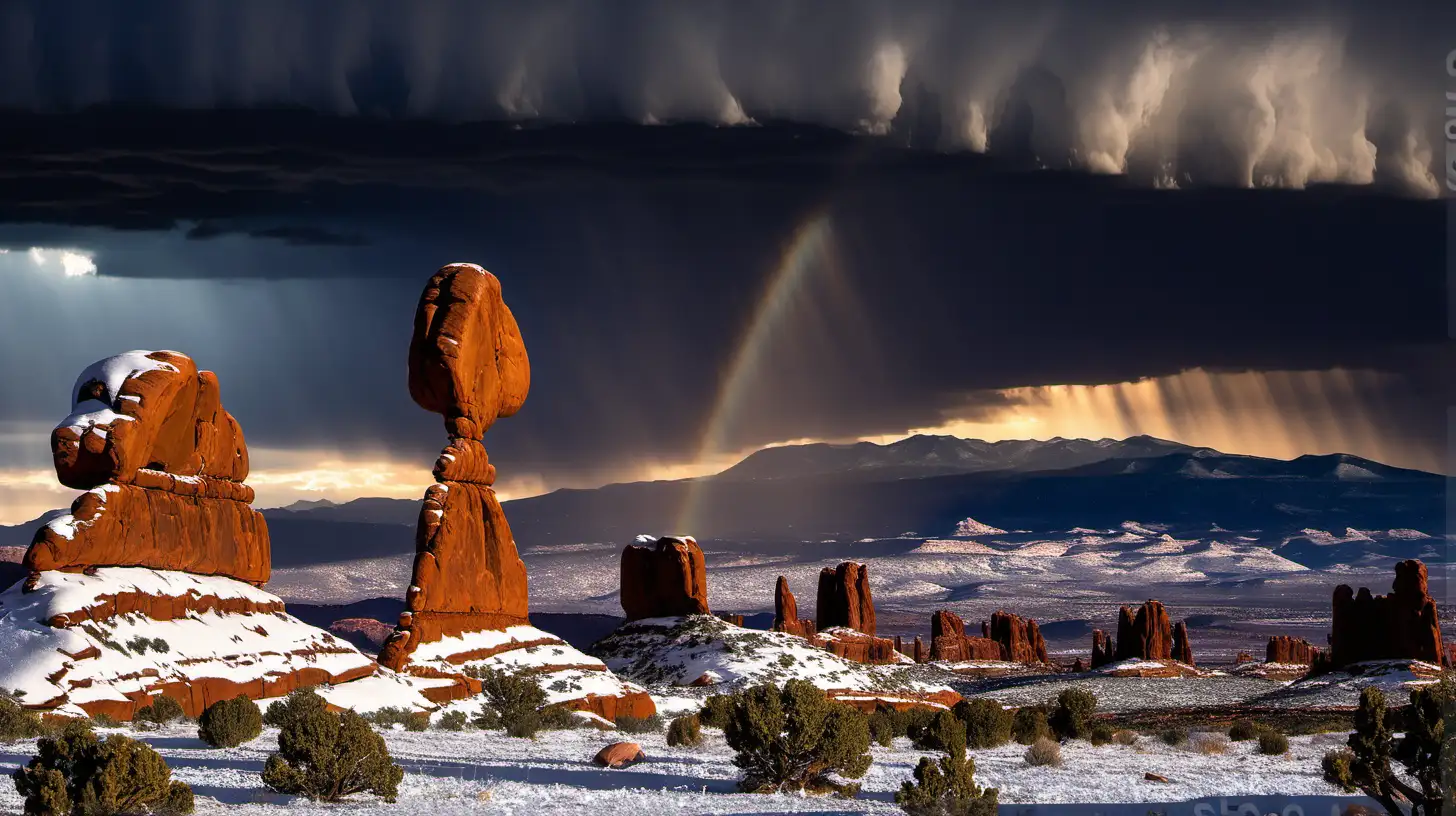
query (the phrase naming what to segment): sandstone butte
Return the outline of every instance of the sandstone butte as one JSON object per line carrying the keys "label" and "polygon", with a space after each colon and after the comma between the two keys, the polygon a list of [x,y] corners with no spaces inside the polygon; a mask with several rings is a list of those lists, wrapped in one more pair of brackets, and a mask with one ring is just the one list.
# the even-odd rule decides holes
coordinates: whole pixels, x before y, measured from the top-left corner
{"label": "sandstone butte", "polygon": [[658,538],[645,534],[637,537],[637,543],[626,547],[622,553],[620,567],[620,601],[628,622],[649,618],[711,614],[707,600],[707,585],[704,555],[696,540],[689,536],[669,536]]}
{"label": "sandstone butte", "polygon": [[1315,661],[1320,669],[1332,669],[1363,661],[1393,659],[1415,659],[1439,665],[1443,663],[1443,645],[1435,600],[1429,595],[1427,568],[1421,561],[1412,559],[1396,564],[1392,593],[1374,597],[1368,588],[1362,587],[1357,595],[1348,585],[1340,585],[1334,590],[1332,622],[1328,659]]}
{"label": "sandstone butte", "polygon": [[[128,719],[157,693],[175,697],[189,716],[197,716],[208,704],[242,694],[254,698],[283,695],[300,686],[345,682],[375,673],[374,662],[324,632],[286,615],[282,601],[257,588],[270,577],[270,547],[264,518],[249,506],[254,493],[243,481],[248,475],[248,453],[240,425],[222,406],[218,378],[176,351],[133,351],[102,360],[81,373],[71,395],[75,409],[51,434],[53,460],[61,483],[83,490],[68,514],[52,519],[37,532],[23,559],[31,576],[0,595],[0,620],[33,649],[4,665],[23,669],[7,688],[24,687],[27,705]],[[125,616],[130,641],[110,635]],[[133,644],[137,638],[153,643],[152,649]],[[230,644],[220,655],[217,642]]]}
{"label": "sandstone butte", "polygon": [[939,610],[931,616],[931,643],[928,657],[929,661],[959,662],[975,660],[1002,660],[1002,648],[1000,643],[988,637],[967,636],[962,618],[947,610]]}
{"label": "sandstone butte", "polygon": [[[408,357],[408,385],[412,399],[424,409],[443,416],[448,441],[432,469],[437,482],[426,490],[418,523],[412,581],[399,622],[380,650],[379,661],[385,667],[436,682],[422,684],[422,694],[437,703],[481,693],[480,681],[465,674],[466,664],[485,660],[504,671],[516,667],[558,676],[568,699],[555,701],[611,719],[619,715],[650,716],[656,710],[645,690],[618,681],[600,661],[577,651],[554,636],[531,627],[528,617],[527,575],[493,486],[495,474],[481,439],[496,420],[515,414],[525,402],[530,386],[530,367],[524,342],[512,313],[502,298],[500,280],[476,264],[447,264],[430,278],[418,303]],[[547,663],[535,662],[525,649],[549,646]]]}

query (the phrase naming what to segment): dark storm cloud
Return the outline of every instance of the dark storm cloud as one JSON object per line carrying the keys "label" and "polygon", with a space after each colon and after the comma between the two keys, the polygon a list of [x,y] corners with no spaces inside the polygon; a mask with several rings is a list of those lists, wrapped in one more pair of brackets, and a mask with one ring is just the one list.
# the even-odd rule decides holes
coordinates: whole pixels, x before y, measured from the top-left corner
{"label": "dark storm cloud", "polygon": [[201,222],[188,229],[184,236],[190,240],[206,240],[225,235],[243,235],[253,238],[278,240],[292,246],[364,246],[369,242],[361,236],[336,232],[324,228],[312,226],[281,226],[246,229],[227,228],[212,222]]}
{"label": "dark storm cloud", "polygon": [[[0,186],[0,246],[75,246],[96,251],[98,280],[6,280],[17,313],[7,316],[7,336],[57,337],[55,368],[38,367],[19,344],[3,356],[6,381],[30,384],[0,393],[0,416],[54,421],[71,377],[93,359],[133,347],[179,347],[222,374],[228,402],[257,446],[384,450],[424,461],[438,444],[440,425],[408,402],[403,382],[410,321],[420,286],[434,268],[451,260],[477,260],[499,275],[528,342],[534,373],[531,399],[492,441],[492,456],[518,473],[609,475],[642,460],[680,461],[695,456],[748,328],[798,229],[822,218],[830,236],[765,338],[756,375],[721,434],[725,445],[883,433],[935,424],[990,389],[1049,383],[1117,382],[1199,366],[1261,369],[1375,367],[1441,387],[1450,359],[1412,353],[1445,338],[1441,205],[1342,186],[1299,191],[1149,190],[1116,178],[1025,171],[1013,162],[972,155],[932,155],[813,128],[550,128],[538,131],[334,120],[255,117],[246,132],[201,113],[187,129],[158,115],[159,145],[119,141],[21,150],[12,131],[1,167],[40,183]],[[366,246],[296,246],[247,236],[259,223],[361,236]],[[1444,390],[1387,402],[1382,424],[1426,433]],[[185,240],[186,229],[202,220],[230,233],[207,241]]]}
{"label": "dark storm cloud", "polygon": [[894,133],[923,147],[1033,155],[1046,166],[1129,174],[1141,182],[1301,186],[1317,181],[1382,182],[1416,194],[1434,195],[1446,35],[1456,20],[1451,5],[1427,0],[1254,2],[1122,0],[1094,3],[1047,0],[1009,4],[937,0],[855,0],[830,4],[802,0],[548,0],[528,4],[463,0],[293,2],[289,0],[138,0],[120,5],[100,0],[17,0],[0,7],[0,105],[33,110],[67,110],[102,104],[153,105],[190,109],[301,108],[334,115],[443,120],[697,122],[716,124],[792,121],[858,132]]}

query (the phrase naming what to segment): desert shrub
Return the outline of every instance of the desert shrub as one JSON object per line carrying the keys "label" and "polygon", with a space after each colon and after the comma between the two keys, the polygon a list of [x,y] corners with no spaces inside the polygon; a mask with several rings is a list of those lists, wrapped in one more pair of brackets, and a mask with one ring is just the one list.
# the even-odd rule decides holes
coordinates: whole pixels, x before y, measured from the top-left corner
{"label": "desert shrub", "polygon": [[413,712],[406,718],[404,725],[406,731],[415,732],[423,732],[428,730],[430,723],[430,716],[429,712],[421,711]]}
{"label": "desert shrub", "polygon": [[104,713],[98,713],[90,716],[90,723],[93,728],[116,728],[121,726],[121,723],[114,718]]}
{"label": "desert shrub", "polygon": [[1326,753],[1322,759],[1322,770],[1324,779],[1348,793],[1353,793],[1358,789],[1354,779],[1353,767],[1355,760],[1355,754],[1348,748],[1344,748]]}
{"label": "desert shrub", "polygon": [[10,741],[34,738],[44,733],[46,729],[42,719],[39,714],[24,707],[17,701],[4,695],[0,700],[0,741]]}
{"label": "desert shrub", "polygon": [[[484,728],[503,727],[509,736],[520,738],[533,738],[542,727],[541,709],[546,705],[547,695],[531,673],[511,673],[487,667],[472,667],[466,669],[466,674],[480,680],[486,700],[483,707],[496,713],[494,718],[484,712],[477,719],[478,726]],[[495,726],[488,724],[494,719],[499,724]]]}
{"label": "desert shrub", "polygon": [[25,799],[25,813],[31,816],[63,816],[74,813],[83,816],[109,816],[139,813],[168,814],[189,814],[194,807],[192,790],[185,784],[171,780],[171,772],[162,757],[146,744],[119,734],[110,735],[103,741],[82,724],[67,726],[59,735],[40,738],[37,754],[14,774],[15,788]]}
{"label": "desert shrub", "polygon": [[674,718],[669,725],[666,739],[667,745],[672,747],[687,746],[695,746],[701,743],[702,739],[701,725],[699,719],[696,715],[688,715]]}
{"label": "desert shrub", "polygon": [[896,735],[894,717],[892,711],[881,709],[877,709],[868,716],[867,724],[871,734],[872,741],[883,747],[891,747]]}
{"label": "desert shrub", "polygon": [[1112,727],[1105,723],[1097,723],[1091,727],[1087,739],[1094,746],[1101,746],[1106,745],[1114,741],[1116,736]]}
{"label": "desert shrub", "polygon": [[589,726],[589,721],[576,715],[574,710],[562,705],[558,704],[544,707],[538,713],[538,718],[540,730],[552,731],[581,729]]}
{"label": "desert shrub", "polygon": [[1096,697],[1090,690],[1083,688],[1069,688],[1059,694],[1053,711],[1049,718],[1049,725],[1058,737],[1069,739],[1081,739],[1086,737],[1091,727],[1091,720],[1096,708]]}
{"label": "desert shrub", "polygon": [[993,700],[982,698],[974,698],[967,700],[963,700],[955,705],[953,712],[965,724],[967,747],[974,749],[984,749],[997,747],[1011,741],[1013,715],[999,703]]}
{"label": "desert shrub", "polygon": [[1190,737],[1190,746],[1195,752],[1206,755],[1218,755],[1226,753],[1228,749],[1229,737],[1221,733],[1201,733]]}
{"label": "desert shrub", "polygon": [[701,724],[707,726],[721,729],[725,727],[732,708],[732,696],[725,694],[716,694],[708,697],[698,715]]}
{"label": "desert shrub", "polygon": [[1159,732],[1158,736],[1161,741],[1170,746],[1177,747],[1184,745],[1189,741],[1189,733],[1185,728],[1177,727],[1168,727]]}
{"label": "desert shrub", "polygon": [[1123,729],[1114,732],[1112,736],[1113,742],[1119,745],[1126,746],[1131,746],[1135,745],[1138,739],[1138,734],[1132,730]]}
{"label": "desert shrub", "polygon": [[254,702],[245,696],[240,695],[230,700],[219,701],[207,707],[199,719],[198,737],[213,747],[235,747],[258,737],[262,730],[262,713]]}
{"label": "desert shrub", "polygon": [[661,715],[654,713],[648,717],[641,718],[625,715],[616,717],[615,723],[619,731],[632,734],[658,733],[662,731],[665,724]]}
{"label": "desert shrub", "polygon": [[439,730],[452,731],[463,731],[468,722],[468,717],[464,711],[456,709],[443,713],[436,724],[436,726]]}
{"label": "desert shrub", "polygon": [[1244,741],[1255,739],[1259,733],[1259,727],[1253,722],[1246,719],[1241,719],[1234,722],[1229,729],[1228,734],[1229,738],[1234,741]]}
{"label": "desert shrub", "polygon": [[1273,729],[1266,729],[1259,734],[1258,741],[1258,749],[1260,754],[1269,755],[1283,755],[1289,751],[1289,741],[1285,735]]}
{"label": "desert shrub", "polygon": [[392,729],[395,725],[406,726],[411,716],[415,713],[413,709],[392,706],[384,707],[359,715],[367,722],[384,729]]}
{"label": "desert shrub", "polygon": [[1015,741],[1023,745],[1032,745],[1039,739],[1050,737],[1052,733],[1045,710],[1039,706],[1028,706],[1014,710],[1012,721],[1012,734]]}
{"label": "desert shrub", "polygon": [[326,709],[327,705],[323,698],[316,693],[313,687],[303,687],[290,692],[284,699],[272,702],[263,716],[263,722],[271,727],[284,728],[292,721],[313,711]]}
{"label": "desert shrub", "polygon": [[891,745],[895,737],[907,737],[913,740],[924,728],[928,727],[937,711],[922,707],[913,707],[898,711],[892,707],[876,708],[869,716],[869,725],[873,739],[876,743],[887,747]]}
{"label": "desert shrub", "polygon": [[262,775],[263,784],[276,791],[334,803],[356,793],[370,792],[390,802],[395,800],[404,769],[393,763],[383,739],[363,718],[351,711],[336,714],[321,708],[301,711],[286,722],[278,736],[279,750],[267,758]]}
{"label": "desert shrub", "polygon": [[185,712],[181,704],[174,698],[165,695],[154,698],[148,705],[140,707],[133,716],[134,721],[150,722],[159,725],[164,725],[184,717]]}
{"label": "desert shrub", "polygon": [[975,764],[966,754],[966,733],[960,716],[950,716],[963,726],[954,729],[939,727],[948,743],[944,746],[945,754],[936,761],[928,757],[921,758],[914,772],[914,782],[904,782],[894,801],[910,816],[996,816],[998,803],[998,791],[994,789],[985,790],[976,785],[974,780]]}
{"label": "desert shrub", "polygon": [[734,764],[745,772],[738,786],[748,792],[798,791],[856,793],[858,785],[838,783],[830,774],[854,780],[865,775],[871,763],[868,718],[856,709],[830,700],[822,690],[805,680],[791,679],[780,688],[766,683],[734,694],[724,733],[729,746],[735,751]]}
{"label": "desert shrub", "polygon": [[496,730],[504,727],[500,715],[492,708],[484,704],[471,720],[471,724],[476,728],[483,730]]}
{"label": "desert shrub", "polygon": [[1062,763],[1060,745],[1055,741],[1045,736],[1037,740],[1029,747],[1024,756],[1026,763],[1035,766],[1044,766],[1059,767]]}
{"label": "desert shrub", "polygon": [[949,710],[942,709],[935,713],[929,723],[916,729],[912,736],[915,747],[922,750],[941,751],[950,751],[952,746],[956,744],[964,745],[967,741],[965,724]]}

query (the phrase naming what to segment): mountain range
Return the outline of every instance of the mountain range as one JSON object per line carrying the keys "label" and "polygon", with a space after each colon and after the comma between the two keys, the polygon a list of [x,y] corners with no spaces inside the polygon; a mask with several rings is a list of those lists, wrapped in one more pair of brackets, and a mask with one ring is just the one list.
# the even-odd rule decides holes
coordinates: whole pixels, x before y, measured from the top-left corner
{"label": "mountain range", "polygon": [[[1173,530],[1235,530],[1275,545],[1304,531],[1417,529],[1435,533],[1444,527],[1444,476],[1393,467],[1347,454],[1309,455],[1287,460],[1228,454],[1146,436],[1117,440],[1056,439],[989,442],[945,436],[914,436],[891,444],[810,444],[763,449],[715,476],[684,480],[615,484],[593,489],[569,489],[505,503],[513,534],[522,547],[625,541],[642,532],[685,533],[722,541],[851,541],[907,535],[934,537],[953,535],[958,522],[969,517],[1005,530],[1065,532],[1075,528],[1110,529],[1129,519],[1161,523]],[[276,568],[412,552],[419,502],[405,499],[364,498],[341,504],[303,503],[266,511]],[[37,524],[0,527],[0,546],[27,544]]]}

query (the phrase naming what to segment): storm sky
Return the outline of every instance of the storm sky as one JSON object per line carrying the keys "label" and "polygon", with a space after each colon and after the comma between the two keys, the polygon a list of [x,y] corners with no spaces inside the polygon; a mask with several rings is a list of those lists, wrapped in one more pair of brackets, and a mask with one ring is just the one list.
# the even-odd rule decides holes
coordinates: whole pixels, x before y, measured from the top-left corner
{"label": "storm sky", "polygon": [[527,406],[486,438],[505,494],[711,472],[758,446],[802,439],[890,439],[915,431],[994,438],[1153,435],[1280,458],[1335,450],[1444,473],[1449,374],[1446,208],[1435,195],[1444,48],[1432,31],[1456,31],[1438,4],[1288,4],[1272,19],[1249,4],[1110,4],[1094,16],[1070,4],[860,3],[811,3],[247,4],[0,4],[0,333],[0,523],[19,523],[67,500],[49,465],[47,438],[76,374],[91,361],[132,348],[182,350],[221,376],[224,403],[244,425],[262,505],[305,498],[419,494],[444,435],[439,419],[413,406],[405,389],[405,357],[414,305],[429,274],[448,261],[474,260],[497,274],[526,340],[534,374]]}

